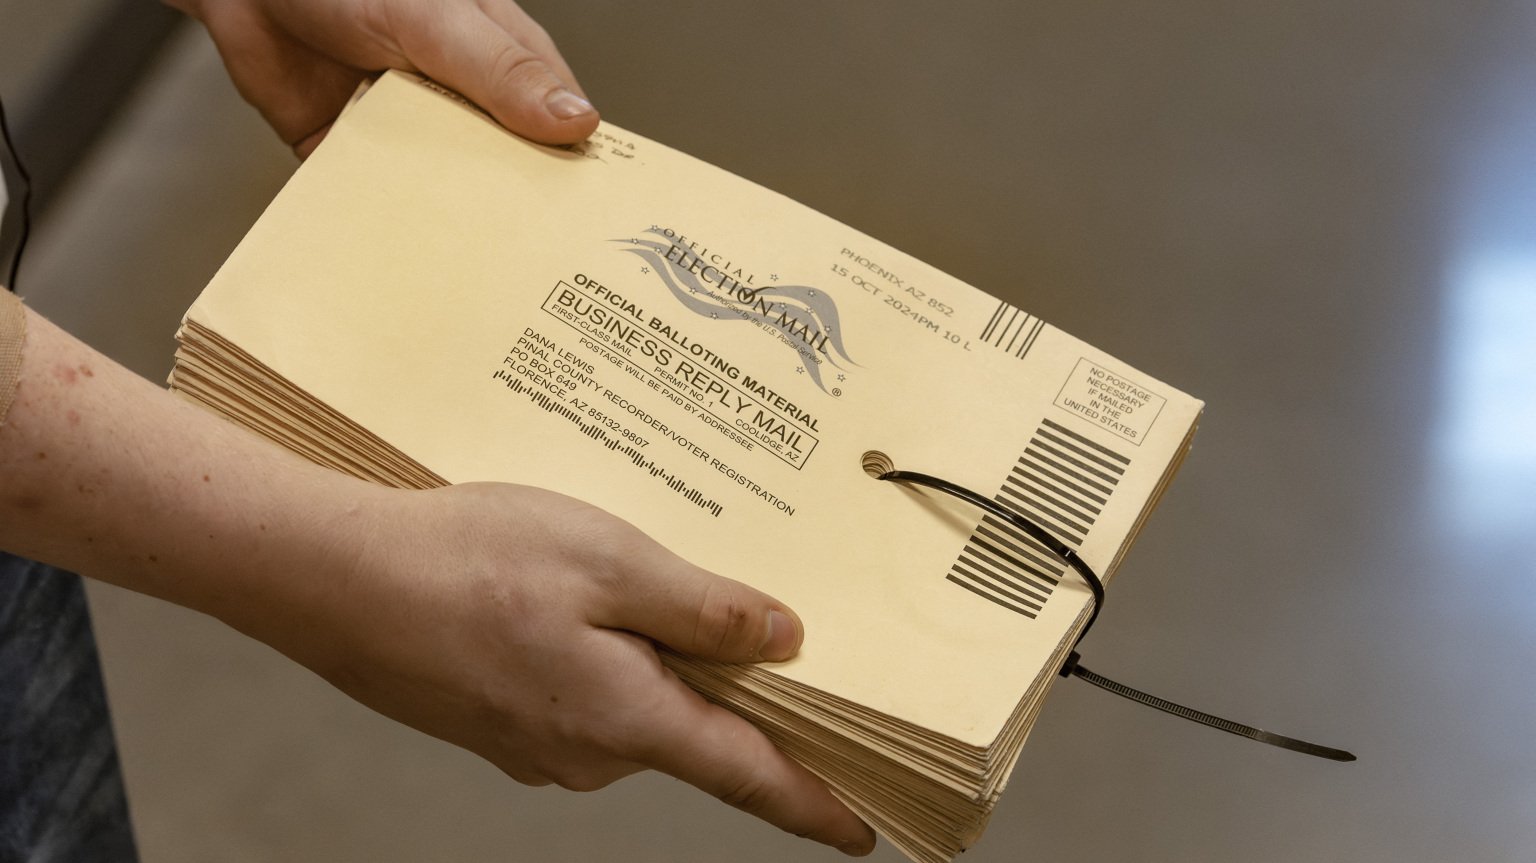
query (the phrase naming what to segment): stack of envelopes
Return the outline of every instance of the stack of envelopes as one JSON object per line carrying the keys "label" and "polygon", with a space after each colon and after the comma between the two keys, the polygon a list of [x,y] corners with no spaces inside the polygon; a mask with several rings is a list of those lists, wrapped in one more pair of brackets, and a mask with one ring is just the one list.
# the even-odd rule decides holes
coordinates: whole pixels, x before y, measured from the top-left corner
{"label": "stack of envelopes", "polygon": [[171,384],[176,391],[318,462],[379,483],[418,488],[474,480],[510,481],[554,489],[606,508],[700,565],[756,586],[794,607],[808,631],[801,654],[787,663],[733,666],[665,654],[665,662],[693,688],[753,722],[915,861],[947,861],[979,836],[1092,601],[1088,591],[1051,553],[1007,523],[942,494],[871,480],[866,461],[933,473],[981,492],[1042,525],[1109,578],[1187,451],[1201,403],[1026,313],[779,195],[610,124],[577,149],[544,148],[514,137],[430,82],[389,73],[347,110],[186,315]]}

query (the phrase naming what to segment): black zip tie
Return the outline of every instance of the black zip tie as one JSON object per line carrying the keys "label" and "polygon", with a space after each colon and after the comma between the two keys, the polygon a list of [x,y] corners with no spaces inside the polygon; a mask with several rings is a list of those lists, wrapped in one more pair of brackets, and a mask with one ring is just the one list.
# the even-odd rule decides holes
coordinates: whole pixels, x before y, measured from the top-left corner
{"label": "black zip tie", "polygon": [[1249,739],[1309,755],[1341,762],[1356,761],[1356,756],[1346,751],[1311,743],[1238,723],[1150,695],[1099,675],[1079,665],[1080,656],[1076,648],[1096,620],[1106,597],[1102,580],[1074,550],[1028,518],[998,502],[949,481],[925,474],[902,470],[886,469],[874,475],[876,479],[926,486],[962,499],[1004,520],[1032,538],[1061,559],[1082,577],[1093,594],[1094,604],[1088,620],[1073,644],[1073,648],[1059,673],[1063,677],[1077,677],[1107,691],[1176,716]]}
{"label": "black zip tie", "polygon": [[1243,737],[1293,751],[1341,762],[1356,761],[1356,756],[1349,752],[1308,742],[1241,724],[1150,695],[1099,675],[1078,664],[1080,655],[1074,649],[1059,673],[1064,677],[1074,676],[1108,691],[1142,704],[1191,721]]}

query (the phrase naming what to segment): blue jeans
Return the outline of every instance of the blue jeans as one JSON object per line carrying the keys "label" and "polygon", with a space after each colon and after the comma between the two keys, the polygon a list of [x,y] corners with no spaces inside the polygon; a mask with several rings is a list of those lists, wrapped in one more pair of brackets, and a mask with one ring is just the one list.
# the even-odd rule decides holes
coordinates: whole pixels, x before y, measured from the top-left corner
{"label": "blue jeans", "polygon": [[137,860],[105,694],[81,579],[73,574],[0,551],[0,862],[9,863],[133,863]]}

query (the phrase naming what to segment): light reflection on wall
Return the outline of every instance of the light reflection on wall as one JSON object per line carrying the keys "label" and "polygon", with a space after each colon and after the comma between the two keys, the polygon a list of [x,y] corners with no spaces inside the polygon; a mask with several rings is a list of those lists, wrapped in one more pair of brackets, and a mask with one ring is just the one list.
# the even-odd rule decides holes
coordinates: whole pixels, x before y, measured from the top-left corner
{"label": "light reflection on wall", "polygon": [[1524,248],[1512,253],[1490,250],[1465,257],[1458,271],[1452,273],[1445,318],[1444,347],[1443,410],[1437,440],[1440,496],[1436,502],[1443,522],[1464,538],[1529,537],[1536,532],[1536,249]]}

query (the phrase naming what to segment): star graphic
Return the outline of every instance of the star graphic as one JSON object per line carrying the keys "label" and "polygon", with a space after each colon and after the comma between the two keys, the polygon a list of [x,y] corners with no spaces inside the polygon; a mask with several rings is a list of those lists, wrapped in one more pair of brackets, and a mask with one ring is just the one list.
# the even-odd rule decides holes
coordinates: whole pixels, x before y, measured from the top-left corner
{"label": "star graphic", "polygon": [[843,374],[837,374],[837,381],[842,382],[846,380],[846,376]]}
{"label": "star graphic", "polygon": [[715,312],[711,312],[710,315],[712,319],[718,319],[719,315]]}
{"label": "star graphic", "polygon": [[770,279],[775,282],[779,280],[779,275],[775,273],[770,275]]}
{"label": "star graphic", "polygon": [[642,266],[641,269],[642,274],[650,274],[650,268]]}
{"label": "star graphic", "polygon": [[808,292],[808,296],[814,297],[818,294],[817,293],[814,289],[810,289]]}
{"label": "star graphic", "polygon": [[798,367],[797,366],[796,371],[797,374],[801,374],[805,373],[805,368],[803,367]]}

